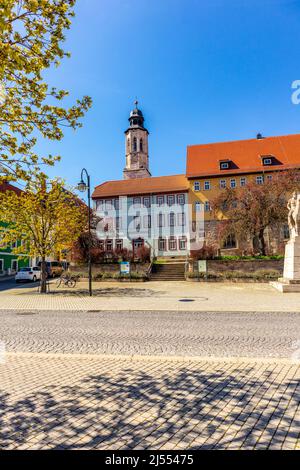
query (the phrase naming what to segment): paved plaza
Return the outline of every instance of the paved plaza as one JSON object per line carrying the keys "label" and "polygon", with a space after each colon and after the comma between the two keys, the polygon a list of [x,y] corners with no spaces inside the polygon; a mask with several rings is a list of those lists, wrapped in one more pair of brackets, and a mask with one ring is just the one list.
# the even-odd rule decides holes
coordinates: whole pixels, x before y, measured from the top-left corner
{"label": "paved plaza", "polygon": [[117,357],[93,356],[16,354],[7,356],[7,364],[1,366],[1,418],[0,449],[201,449],[300,449],[299,379],[300,373],[298,364],[253,362],[173,360],[163,359],[126,359]]}
{"label": "paved plaza", "polygon": [[[0,293],[0,346],[7,351],[0,356],[0,449],[149,449],[153,450],[234,449],[300,449],[300,325],[299,294],[285,296],[274,291],[267,285],[208,285],[176,283],[154,283],[123,285],[104,283],[95,287],[100,290],[99,296],[91,299],[80,293],[39,296],[32,285],[3,289]],[[266,300],[254,302],[253,297]]]}

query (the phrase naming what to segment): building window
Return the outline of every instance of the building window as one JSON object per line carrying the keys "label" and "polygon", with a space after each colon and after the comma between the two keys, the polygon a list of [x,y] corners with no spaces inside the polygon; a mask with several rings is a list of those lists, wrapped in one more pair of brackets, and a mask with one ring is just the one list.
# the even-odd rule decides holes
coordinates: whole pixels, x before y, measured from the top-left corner
{"label": "building window", "polygon": [[195,181],[194,184],[194,191],[200,191],[200,182],[199,181]]}
{"label": "building window", "polygon": [[173,212],[172,211],[169,215],[169,225],[170,227],[174,227],[175,225],[175,213]]}
{"label": "building window", "polygon": [[164,196],[157,196],[157,205],[159,206],[163,206],[164,204]]}
{"label": "building window", "polygon": [[106,251],[109,252],[113,251],[113,240],[109,239],[107,239],[106,242]]}
{"label": "building window", "polygon": [[241,177],[240,180],[240,186],[242,187],[246,186],[246,177]]}
{"label": "building window", "polygon": [[11,248],[13,249],[17,248],[18,245],[16,240],[12,242],[11,243]]}
{"label": "building window", "polygon": [[123,249],[123,240],[121,239],[117,239],[116,242],[116,250],[120,251],[121,250]]}
{"label": "building window", "polygon": [[220,162],[220,169],[222,170],[229,169],[229,162]]}
{"label": "building window", "polygon": [[168,206],[170,206],[174,205],[175,201],[175,196],[173,195],[168,195],[167,198],[167,202]]}
{"label": "building window", "polygon": [[139,197],[134,197],[133,200],[133,204],[135,208],[140,208],[141,204],[141,198]]}
{"label": "building window", "polygon": [[262,185],[264,183],[264,179],[262,175],[256,177],[256,182],[258,185]]}
{"label": "building window", "polygon": [[136,215],[135,217],[134,215],[134,226],[135,230],[139,231],[141,227],[141,220],[140,216]]}
{"label": "building window", "polygon": [[144,218],[143,223],[144,221],[144,228],[151,228],[151,215],[145,215]]}
{"label": "building window", "polygon": [[172,251],[176,251],[177,249],[177,241],[175,237],[170,237],[169,240],[168,245],[169,243],[169,250]]}
{"label": "building window", "polygon": [[178,216],[178,225],[181,226],[185,226],[185,213],[179,213]]}
{"label": "building window", "polygon": [[18,260],[12,260],[11,263],[11,270],[15,272],[18,272]]}
{"label": "building window", "polygon": [[99,247],[101,251],[104,251],[105,247],[104,240],[99,240]]}
{"label": "building window", "polygon": [[121,206],[121,203],[120,198],[118,198],[114,200],[114,206],[116,210],[119,210]]}
{"label": "building window", "polygon": [[4,260],[2,259],[0,259],[0,272],[3,272],[4,270]]}
{"label": "building window", "polygon": [[118,230],[122,229],[122,218],[120,217],[116,217],[116,230]]}
{"label": "building window", "polygon": [[112,208],[112,200],[105,200],[105,209],[107,210],[111,210]]}
{"label": "building window", "polygon": [[236,179],[231,179],[230,182],[230,186],[232,189],[236,188]]}
{"label": "building window", "polygon": [[223,242],[222,248],[225,249],[232,249],[236,248],[236,239],[234,234],[229,234]]}
{"label": "building window", "polygon": [[273,179],[272,175],[267,175],[267,180],[268,182],[272,181],[272,177]]}
{"label": "building window", "polygon": [[210,181],[205,181],[204,184],[204,190],[210,190],[211,188],[211,186]]}
{"label": "building window", "polygon": [[177,204],[182,205],[186,204],[185,203],[185,195],[183,194],[178,194],[177,197]]}
{"label": "building window", "polygon": [[143,152],[143,139],[140,139],[140,152]]}
{"label": "building window", "polygon": [[165,218],[164,214],[160,213],[159,215],[158,213],[158,227],[164,227],[165,225]]}
{"label": "building window", "polygon": [[97,200],[96,203],[96,210],[102,211],[103,209],[103,205],[104,201],[102,200]]}
{"label": "building window", "polygon": [[204,206],[204,208],[205,212],[209,212],[211,210],[210,203],[209,201],[205,201]]}
{"label": "building window", "polygon": [[179,238],[179,250],[182,251],[186,250],[187,245],[187,241],[186,237],[181,237],[183,238]]}
{"label": "building window", "polygon": [[203,203],[199,202],[200,201],[196,201],[195,204],[195,211],[197,212],[201,212],[202,210]]}
{"label": "building window", "polygon": [[159,238],[158,241],[158,250],[161,251],[166,251],[166,239],[162,238]]}
{"label": "building window", "polygon": [[221,189],[225,189],[226,187],[226,180],[220,180],[219,184],[220,188]]}
{"label": "building window", "polygon": [[263,165],[265,166],[272,165],[272,158],[266,157],[268,158],[263,158]]}
{"label": "building window", "polygon": [[146,208],[150,208],[150,198],[148,197],[144,197],[143,200],[143,204]]}
{"label": "building window", "polygon": [[133,152],[137,152],[137,139],[138,138],[134,137],[133,142]]}

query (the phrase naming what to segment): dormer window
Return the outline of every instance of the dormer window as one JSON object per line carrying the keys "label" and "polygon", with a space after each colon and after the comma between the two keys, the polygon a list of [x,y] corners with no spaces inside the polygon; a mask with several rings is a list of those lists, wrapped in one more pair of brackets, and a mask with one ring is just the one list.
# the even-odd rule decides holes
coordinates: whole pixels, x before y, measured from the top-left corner
{"label": "dormer window", "polygon": [[262,158],[262,162],[263,166],[267,166],[272,165],[273,161],[273,156],[271,155],[262,155],[261,158]]}
{"label": "dormer window", "polygon": [[231,161],[229,160],[220,160],[219,165],[220,163],[220,170],[226,170],[230,169],[230,165]]}

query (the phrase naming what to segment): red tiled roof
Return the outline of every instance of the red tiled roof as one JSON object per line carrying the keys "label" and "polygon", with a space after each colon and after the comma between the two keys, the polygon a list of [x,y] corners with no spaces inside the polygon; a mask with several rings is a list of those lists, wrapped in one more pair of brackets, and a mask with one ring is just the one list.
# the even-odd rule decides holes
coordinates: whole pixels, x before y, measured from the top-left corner
{"label": "red tiled roof", "polygon": [[[187,151],[187,164],[186,173],[187,177],[214,176],[239,173],[256,172],[279,169],[297,168],[300,167],[300,134],[291,135],[228,142],[188,146]],[[274,163],[269,167],[263,166],[261,157],[270,155],[274,156]],[[228,170],[220,170],[220,161],[229,160],[232,162],[232,168]]]}
{"label": "red tiled roof", "polygon": [[18,195],[22,193],[22,190],[11,184],[6,182],[2,182],[4,183],[0,184],[0,192],[9,191],[13,191],[18,194]]}
{"label": "red tiled roof", "polygon": [[108,181],[96,187],[92,195],[93,199],[104,197],[109,197],[127,195],[150,194],[156,193],[177,192],[181,192],[188,191],[188,182],[185,175],[175,175],[173,176],[152,177],[146,178],[141,178],[126,180]]}

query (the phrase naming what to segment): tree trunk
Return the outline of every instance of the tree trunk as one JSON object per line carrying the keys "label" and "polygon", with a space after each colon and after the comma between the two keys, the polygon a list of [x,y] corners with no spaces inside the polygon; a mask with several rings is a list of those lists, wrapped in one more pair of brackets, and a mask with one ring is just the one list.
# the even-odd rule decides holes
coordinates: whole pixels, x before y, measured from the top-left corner
{"label": "tree trunk", "polygon": [[42,257],[41,268],[41,277],[40,292],[42,293],[46,293],[47,291],[47,270],[45,257]]}
{"label": "tree trunk", "polygon": [[266,246],[264,236],[264,229],[261,229],[258,235],[260,243],[260,254],[264,256],[266,255]]}

